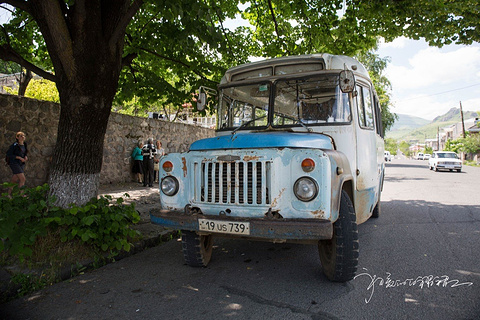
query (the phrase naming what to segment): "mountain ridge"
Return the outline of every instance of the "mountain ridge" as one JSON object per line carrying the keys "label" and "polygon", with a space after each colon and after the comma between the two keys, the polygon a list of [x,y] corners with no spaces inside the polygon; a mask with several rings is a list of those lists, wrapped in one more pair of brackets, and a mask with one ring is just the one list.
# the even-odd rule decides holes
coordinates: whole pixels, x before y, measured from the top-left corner
{"label": "mountain ridge", "polygon": [[[432,121],[411,115],[397,114],[400,118],[394,124],[390,130],[386,133],[386,137],[394,139],[398,141],[404,140],[407,141],[423,141],[430,138],[435,138],[438,130],[444,127],[457,123],[461,121],[460,108],[456,108],[454,107],[442,115],[435,117]],[[479,117],[478,112],[468,111],[464,111],[464,120]]]}

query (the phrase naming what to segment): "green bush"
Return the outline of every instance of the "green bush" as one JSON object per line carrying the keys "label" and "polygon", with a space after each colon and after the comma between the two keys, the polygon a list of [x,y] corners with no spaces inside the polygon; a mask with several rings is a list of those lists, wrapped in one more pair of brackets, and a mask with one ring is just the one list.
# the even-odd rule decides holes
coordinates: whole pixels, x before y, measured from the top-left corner
{"label": "green bush", "polygon": [[78,239],[89,245],[104,252],[109,251],[111,255],[115,255],[122,250],[129,251],[131,247],[129,239],[133,238],[139,234],[128,226],[139,222],[140,217],[136,210],[134,204],[128,205],[123,204],[123,198],[119,198],[114,202],[111,196],[102,196],[97,199],[93,198],[90,202],[82,206],[72,206],[62,211],[57,211],[54,217],[47,218],[46,221],[50,224],[55,224],[62,227],[61,234],[60,232],[62,242]]}
{"label": "green bush", "polygon": [[74,205],[66,209],[54,206],[54,197],[49,197],[49,186],[45,185],[34,188],[25,188],[21,189],[11,184],[5,183],[1,186],[5,189],[11,188],[11,194],[4,193],[0,197],[0,252],[5,251],[11,256],[17,256],[22,260],[32,255],[32,247],[38,237],[45,236],[48,230],[59,230],[62,243],[63,242],[79,239],[97,252],[109,252],[110,256],[114,256],[122,250],[129,251],[131,247],[131,239],[138,235],[137,231],[133,230],[129,226],[138,222],[140,217],[136,210],[134,204],[125,205],[123,197],[113,201],[112,196],[103,196],[93,199],[85,205],[79,206]]}
{"label": "green bush", "polygon": [[12,190],[10,195],[4,193],[0,198],[0,239],[0,251],[6,250],[11,255],[17,255],[22,259],[26,256],[31,256],[32,252],[31,247],[34,243],[37,237],[45,235],[47,230],[47,223],[44,219],[53,211],[59,210],[50,206],[52,199],[48,197],[48,186],[46,185],[28,189],[28,188],[19,189],[15,184],[4,183],[1,187]]}

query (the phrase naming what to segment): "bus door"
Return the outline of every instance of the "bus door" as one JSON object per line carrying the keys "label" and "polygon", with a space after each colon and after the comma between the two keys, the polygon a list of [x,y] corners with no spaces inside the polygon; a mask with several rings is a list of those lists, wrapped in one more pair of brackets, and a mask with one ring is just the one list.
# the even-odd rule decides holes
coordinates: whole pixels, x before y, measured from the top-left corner
{"label": "bus door", "polygon": [[357,167],[352,169],[356,171],[356,191],[355,208],[357,216],[357,223],[360,223],[368,219],[369,215],[376,203],[378,188],[377,145],[377,140],[375,128],[373,100],[373,95],[369,85],[357,83],[356,89],[357,94],[354,99],[357,111],[356,128],[356,161]]}

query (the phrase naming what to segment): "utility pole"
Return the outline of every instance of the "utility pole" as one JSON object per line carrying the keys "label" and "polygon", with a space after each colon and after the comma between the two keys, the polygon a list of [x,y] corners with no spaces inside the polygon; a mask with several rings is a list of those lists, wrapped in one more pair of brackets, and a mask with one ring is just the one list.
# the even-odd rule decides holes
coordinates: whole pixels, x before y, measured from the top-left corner
{"label": "utility pole", "polygon": [[439,132],[439,128],[437,125],[437,151],[440,151],[440,139]]}
{"label": "utility pole", "polygon": [[465,126],[464,121],[464,117],[462,108],[462,104],[460,100],[460,110],[462,125],[462,130],[463,138],[466,138]]}

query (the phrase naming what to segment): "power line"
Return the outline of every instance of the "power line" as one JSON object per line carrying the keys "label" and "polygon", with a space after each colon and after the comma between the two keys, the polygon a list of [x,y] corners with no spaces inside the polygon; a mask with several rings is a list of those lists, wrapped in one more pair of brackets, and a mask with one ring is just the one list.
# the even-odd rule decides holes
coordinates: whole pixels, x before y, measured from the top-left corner
{"label": "power line", "polygon": [[461,90],[480,85],[480,83],[478,83],[476,84],[470,85],[468,86],[455,89],[445,91],[428,95],[424,95],[411,98],[402,100],[398,101],[401,102],[417,99],[433,96],[439,95],[447,93]]}

